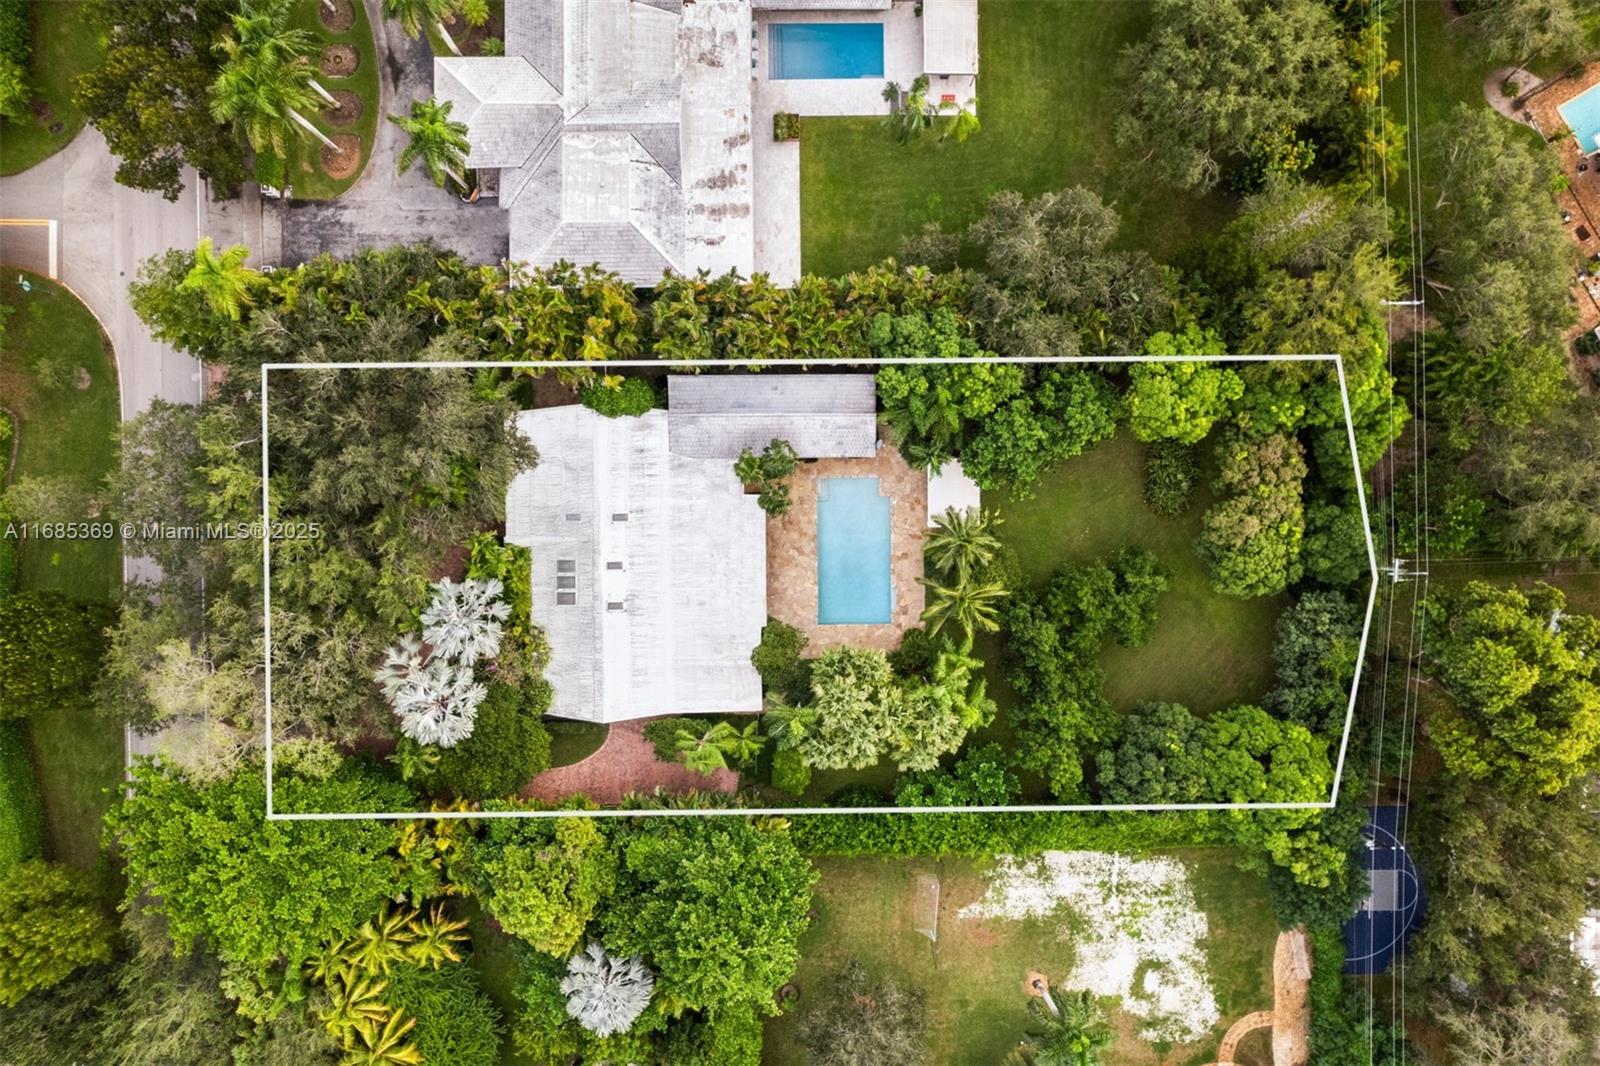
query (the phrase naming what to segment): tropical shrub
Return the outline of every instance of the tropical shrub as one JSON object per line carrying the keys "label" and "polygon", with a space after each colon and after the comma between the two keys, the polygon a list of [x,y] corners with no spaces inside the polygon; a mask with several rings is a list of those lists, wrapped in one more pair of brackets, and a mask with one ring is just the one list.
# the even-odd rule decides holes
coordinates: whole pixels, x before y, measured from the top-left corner
{"label": "tropical shrub", "polygon": [[504,930],[542,952],[564,958],[577,949],[587,927],[615,886],[617,855],[599,821],[588,818],[498,819],[491,822],[482,840],[471,846],[473,882],[483,902]]}
{"label": "tropical shrub", "polygon": [[1300,556],[1305,520],[1302,499],[1302,484],[1307,472],[1303,448],[1293,436],[1277,433],[1256,440],[1231,432],[1218,443],[1219,474],[1215,485],[1222,498],[1206,512],[1196,550],[1207,563],[1216,591],[1243,598],[1275,594],[1297,581],[1303,572]]}
{"label": "tropical shrub", "polygon": [[1278,618],[1273,650],[1276,672],[1274,688],[1269,698],[1270,708],[1280,716],[1303,725],[1318,735],[1339,735],[1346,717],[1360,638],[1361,611],[1337,591],[1308,592]]}
{"label": "tropical shrub", "polygon": [[798,627],[770,618],[763,628],[760,642],[751,654],[751,661],[762,679],[764,690],[782,699],[793,702],[803,700],[810,691],[810,661],[800,657],[810,640]]}
{"label": "tropical shrub", "polygon": [[105,629],[114,619],[113,609],[104,603],[71,600],[54,591],[26,591],[0,600],[0,718],[18,718],[55,709],[64,703],[85,697],[97,674],[106,645]]}
{"label": "tropical shrub", "polygon": [[606,417],[640,416],[646,413],[658,405],[656,392],[646,380],[637,377],[618,375],[607,375],[599,380],[586,383],[579,390],[580,403]]}
{"label": "tropical shrub", "polygon": [[1058,461],[1077,455],[1115,434],[1120,403],[1113,387],[1101,375],[1082,368],[1050,366],[1039,373],[1032,387],[982,420],[960,452],[964,472],[983,489],[1005,489],[1018,496],[1031,495],[1032,484]]}
{"label": "tropical shrub", "polygon": [[797,113],[789,112],[775,112],[773,118],[773,139],[777,141],[793,141],[799,139],[801,128],[800,117]]}
{"label": "tropical shrub", "polygon": [[773,438],[759,455],[747,447],[734,463],[734,473],[743,484],[756,486],[759,492],[758,501],[763,511],[773,518],[785,514],[790,506],[790,489],[785,480],[797,469],[798,458],[788,441]]}
{"label": "tropical shrub", "polygon": [[666,762],[676,761],[678,752],[677,743],[681,733],[695,731],[700,723],[696,719],[676,716],[650,720],[643,728],[643,735],[652,745],[657,759]]}
{"label": "tropical shrub", "polygon": [[778,749],[772,755],[770,779],[772,787],[795,797],[801,796],[809,786],[812,778],[812,770],[798,750],[792,749]]}
{"label": "tropical shrub", "polygon": [[0,881],[0,1007],[13,1007],[34,989],[51,987],[82,966],[111,959],[115,929],[86,875],[69,867],[31,859],[11,868]]}
{"label": "tropical shrub", "polygon": [[1014,801],[1020,793],[1019,780],[1011,770],[1004,748],[997,744],[991,743],[968,749],[950,769],[938,769],[902,776],[897,782],[894,797],[895,805],[905,807],[950,806],[1004,806]]}
{"label": "tropical shrub", "polygon": [[499,1011],[480,986],[474,969],[460,962],[435,969],[401,965],[387,976],[381,999],[395,1011],[416,1021],[408,1037],[425,1063],[448,1063],[452,1066],[496,1066],[500,1061],[501,1020]]}
{"label": "tropical shrub", "polygon": [[509,796],[521,789],[532,777],[550,767],[551,739],[540,718],[553,698],[549,683],[541,677],[534,677],[520,689],[500,682],[489,682],[482,703],[476,708],[475,727],[468,738],[438,751],[438,760],[423,780],[431,790],[471,801]]}

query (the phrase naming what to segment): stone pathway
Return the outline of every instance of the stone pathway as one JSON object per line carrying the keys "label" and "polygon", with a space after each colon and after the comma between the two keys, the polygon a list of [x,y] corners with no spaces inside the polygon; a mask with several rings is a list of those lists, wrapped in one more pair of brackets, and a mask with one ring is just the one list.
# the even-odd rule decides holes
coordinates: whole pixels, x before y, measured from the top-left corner
{"label": "stone pathway", "polygon": [[618,806],[626,794],[633,792],[650,793],[659,788],[669,792],[701,791],[734,792],[739,784],[737,774],[730,770],[719,771],[709,776],[700,775],[678,764],[658,761],[652,744],[643,737],[643,729],[649,719],[614,723],[600,748],[586,758],[573,764],[548,770],[534,777],[520,794],[523,798],[555,803],[577,793],[586,795],[603,806]]}

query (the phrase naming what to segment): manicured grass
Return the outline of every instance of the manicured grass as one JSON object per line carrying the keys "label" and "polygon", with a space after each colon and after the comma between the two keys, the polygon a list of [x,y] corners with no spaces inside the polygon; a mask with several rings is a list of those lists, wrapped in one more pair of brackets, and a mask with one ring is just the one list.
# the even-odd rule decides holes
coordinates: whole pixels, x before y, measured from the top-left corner
{"label": "manicured grass", "polygon": [[543,722],[551,737],[551,766],[556,767],[570,765],[581,761],[598,750],[606,738],[610,727],[603,724],[551,719]]}
{"label": "manicured grass", "polygon": [[[70,292],[37,275],[26,275],[33,291],[22,292],[16,272],[8,269],[0,280],[0,303],[17,309],[7,323],[4,358],[0,358],[0,393],[20,418],[17,476],[72,476],[89,485],[99,485],[116,463],[115,435],[118,427],[117,379],[110,350],[93,316]],[[51,857],[89,869],[101,864],[100,824],[123,773],[123,733],[86,705],[69,705],[27,720]],[[19,589],[54,589],[74,597],[100,599],[115,597],[120,587],[120,553],[116,540],[23,541],[19,561]],[[38,376],[46,363],[60,360],[74,375],[80,366],[88,373],[89,387],[80,390],[72,379],[63,388],[47,388]]]}
{"label": "manicured grass", "polygon": [[294,199],[325,200],[336,198],[355,184],[370,161],[381,106],[378,67],[371,27],[363,4],[357,0],[354,4],[356,20],[349,30],[339,34],[330,33],[322,24],[318,14],[320,5],[314,2],[295,4],[290,20],[291,25],[307,30],[318,40],[318,54],[312,55],[312,62],[317,65],[322,45],[339,43],[353,45],[359,56],[356,70],[348,77],[331,77],[317,70],[316,79],[329,93],[345,90],[356,92],[361,98],[363,112],[353,125],[336,128],[328,122],[321,110],[305,116],[326,135],[357,134],[361,137],[362,165],[349,177],[337,180],[324,173],[320,164],[321,143],[303,132],[291,143],[288,173]]}
{"label": "manicured grass", "polygon": [[1012,189],[1031,196],[1081,183],[1116,203],[1124,218],[1123,242],[1169,256],[1175,246],[1220,227],[1229,205],[1220,193],[1197,199],[1156,181],[1146,165],[1135,170],[1126,162],[1133,153],[1117,148],[1111,131],[1118,112],[1116,66],[1122,48],[1142,37],[1149,24],[1149,5],[1125,0],[1079,0],[1070,4],[1027,0],[981,0],[980,11],[979,132],[963,144],[938,144],[932,134],[910,144],[897,144],[875,117],[803,119],[801,139],[802,264],[808,272],[837,275],[896,253],[900,240],[932,220],[957,230],[973,219],[993,192]]}
{"label": "manicured grass", "polygon": [[[1075,947],[1063,919],[985,920],[958,917],[958,909],[982,895],[987,883],[982,861],[823,857],[812,860],[823,876],[816,890],[816,917],[801,942],[800,999],[790,1012],[767,1023],[766,1066],[800,1066],[807,1058],[796,1042],[796,1019],[849,959],[927,992],[929,1025],[927,1061],[942,1063],[999,1063],[1016,1044],[1029,1021],[1022,981],[1031,969],[1059,979],[1071,968]],[[1126,1016],[1112,1012],[1119,1038],[1104,1057],[1108,1066],[1209,1062],[1227,1023],[1252,1010],[1269,1008],[1272,1001],[1271,957],[1277,931],[1270,919],[1270,898],[1262,879],[1236,871],[1233,852],[1217,849],[1182,851],[1200,907],[1209,915],[1209,936],[1202,942],[1222,1018],[1212,1039],[1166,1057],[1138,1039]],[[914,903],[917,874],[936,874],[942,882],[938,940],[933,942],[915,928]]]}
{"label": "manicured grass", "polygon": [[87,4],[79,0],[33,0],[28,4],[32,27],[32,56],[29,74],[33,97],[49,104],[49,116],[41,118],[31,114],[21,121],[0,120],[0,175],[16,174],[33,166],[67,145],[85,124],[83,113],[72,103],[73,79],[98,65],[103,54],[100,26],[87,16]]}
{"label": "manicured grass", "polygon": [[1172,518],[1157,517],[1143,501],[1143,448],[1130,434],[1123,433],[1087,453],[1060,463],[1039,482],[1031,499],[1019,500],[1002,493],[984,493],[984,503],[1006,519],[998,534],[1017,551],[1027,580],[1041,587],[1062,564],[1093,562],[1131,545],[1149,549],[1170,573],[1169,587],[1158,602],[1159,617],[1151,642],[1140,648],[1109,647],[1102,656],[1106,696],[1116,710],[1127,711],[1146,699],[1181,703],[1199,713],[1212,713],[1234,704],[1259,700],[1272,685],[1271,645],[1276,618],[1287,602],[1282,596],[1242,600],[1215,592],[1193,545],[1212,494],[1202,485],[1185,514]]}

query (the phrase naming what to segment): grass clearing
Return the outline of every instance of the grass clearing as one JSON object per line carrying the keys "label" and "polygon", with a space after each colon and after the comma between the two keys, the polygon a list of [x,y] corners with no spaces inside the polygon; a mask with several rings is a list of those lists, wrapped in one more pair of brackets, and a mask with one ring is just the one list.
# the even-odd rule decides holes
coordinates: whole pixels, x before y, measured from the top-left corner
{"label": "grass clearing", "polygon": [[[115,464],[119,388],[109,346],[92,314],[69,291],[39,276],[7,270],[0,282],[0,304],[17,309],[6,324],[5,356],[0,361],[0,391],[19,418],[19,445],[16,476],[70,476],[89,486],[98,485]],[[84,868],[102,867],[101,820],[123,775],[123,734],[87,705],[72,705],[26,720],[51,857]],[[113,599],[120,590],[120,551],[116,540],[24,541],[19,554],[19,589],[54,589],[75,598]],[[23,292],[18,277],[27,279],[32,291]]]}
{"label": "grass clearing", "polygon": [[[813,860],[823,876],[816,890],[816,918],[800,943],[802,958],[796,980],[801,996],[792,1011],[767,1023],[766,1066],[798,1066],[807,1059],[796,1041],[796,1021],[848,959],[859,959],[869,970],[927,990],[929,1015],[928,1062],[999,1063],[1016,1044],[1028,1023],[1024,976],[1035,969],[1058,981],[1073,970],[1084,917],[1056,914],[1020,919],[961,917],[958,911],[985,895],[991,870],[987,861],[960,859],[818,857]],[[1105,1057],[1109,1066],[1139,1066],[1210,1061],[1228,1024],[1244,1013],[1272,1005],[1271,956],[1277,929],[1259,918],[1271,905],[1263,879],[1236,871],[1233,852],[1221,849],[1191,849],[1168,854],[1185,864],[1197,903],[1207,916],[1208,934],[1201,940],[1221,1018],[1208,1038],[1178,1048],[1159,1048],[1140,1040],[1124,1011],[1111,1011],[1118,1038]],[[918,875],[937,875],[941,887],[937,943],[917,931],[914,904]]]}
{"label": "grass clearing", "polygon": [[992,193],[1011,188],[1029,196],[1081,183],[1113,201],[1123,216],[1122,243],[1168,256],[1175,247],[1219,228],[1231,208],[1227,197],[1217,192],[1200,198],[1173,190],[1123,162],[1131,154],[1116,147],[1111,125],[1119,110],[1115,66],[1124,47],[1138,40],[1150,26],[1149,6],[1125,0],[1076,0],[1072,3],[1045,3],[1038,0],[980,0],[979,115],[983,129],[964,144],[938,144],[933,134],[905,146],[894,141],[876,117],[803,118],[801,138],[802,266],[808,272],[834,276],[895,254],[901,239],[931,221],[957,230],[976,217]]}
{"label": "grass clearing", "polygon": [[476,970],[485,992],[500,1010],[505,1030],[502,1037],[501,1052],[501,1066],[537,1066],[537,1061],[516,1052],[510,1030],[510,1022],[520,1010],[517,993],[518,967],[511,938],[501,931],[475,900],[468,899],[463,905],[462,914],[468,921],[472,947],[468,962]]}
{"label": "grass clearing", "polygon": [[353,46],[358,56],[356,70],[344,77],[329,76],[318,69],[316,80],[332,94],[342,90],[355,92],[361,99],[361,114],[351,126],[334,127],[320,110],[306,116],[324,135],[355,134],[361,139],[361,163],[351,175],[337,179],[324,172],[320,162],[321,144],[309,135],[297,135],[289,147],[287,170],[294,198],[298,200],[331,200],[345,192],[358,181],[371,159],[377,125],[380,120],[381,99],[377,58],[372,29],[364,5],[358,1],[354,3],[355,23],[343,33],[332,33],[320,23],[318,3],[298,3],[291,10],[290,25],[308,31],[319,41],[319,48],[333,43]]}
{"label": "grass clearing", "polygon": [[543,723],[551,738],[551,767],[567,766],[582,761],[601,747],[609,733],[609,726],[603,724],[565,720],[547,719]]}
{"label": "grass clearing", "polygon": [[[1016,550],[1027,579],[1041,587],[1062,564],[1094,562],[1131,545],[1149,549],[1170,573],[1169,587],[1158,602],[1158,620],[1151,642],[1139,648],[1108,647],[1102,654],[1106,695],[1114,709],[1124,712],[1147,700],[1177,702],[1205,715],[1238,703],[1258,701],[1271,688],[1273,668],[1270,652],[1276,619],[1288,600],[1283,595],[1242,600],[1215,592],[1194,547],[1204,511],[1212,501],[1207,468],[1188,511],[1174,518],[1157,517],[1143,501],[1143,446],[1126,431],[1083,455],[1060,462],[1039,481],[1032,499],[1018,499],[1004,493],[985,493],[983,503],[1006,518],[998,535]],[[1001,688],[995,698],[1010,699],[1009,688]],[[1209,458],[1210,446],[1202,443],[1202,453]]]}
{"label": "grass clearing", "polygon": [[32,54],[28,77],[33,99],[47,105],[20,121],[0,120],[0,177],[23,172],[65,147],[85,125],[84,114],[71,102],[75,78],[100,64],[103,54],[100,25],[88,16],[88,5],[81,0],[32,0],[28,5],[32,31]]}

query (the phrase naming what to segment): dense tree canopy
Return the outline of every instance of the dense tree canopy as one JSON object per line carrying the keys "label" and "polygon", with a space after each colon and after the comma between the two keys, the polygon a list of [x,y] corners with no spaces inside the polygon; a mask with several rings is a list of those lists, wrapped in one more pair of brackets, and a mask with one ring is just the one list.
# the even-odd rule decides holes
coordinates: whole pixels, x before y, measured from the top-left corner
{"label": "dense tree canopy", "polygon": [[1555,794],[1577,775],[1593,771],[1600,758],[1600,619],[1565,612],[1565,596],[1556,588],[1540,583],[1526,591],[1474,582],[1439,596],[1428,606],[1432,638],[1427,646],[1429,664],[1445,698],[1428,705],[1428,731],[1450,774],[1469,780],[1492,780],[1507,791]]}
{"label": "dense tree canopy", "polygon": [[1257,439],[1234,433],[1221,438],[1218,445],[1219,474],[1215,485],[1222,499],[1205,513],[1197,550],[1209,566],[1214,587],[1221,593],[1242,597],[1277,594],[1301,577],[1300,549],[1305,527],[1301,487],[1307,471],[1299,441],[1282,433]]}

